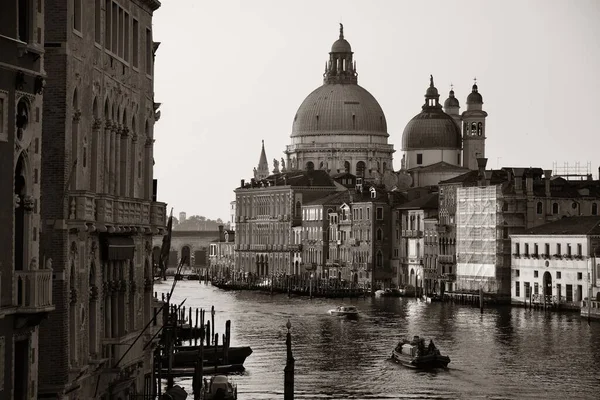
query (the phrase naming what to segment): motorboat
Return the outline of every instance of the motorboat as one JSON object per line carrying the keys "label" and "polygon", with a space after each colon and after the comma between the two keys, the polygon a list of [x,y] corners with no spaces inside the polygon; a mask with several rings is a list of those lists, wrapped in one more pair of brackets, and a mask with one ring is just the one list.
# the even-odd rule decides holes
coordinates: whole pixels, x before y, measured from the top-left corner
{"label": "motorboat", "polygon": [[354,317],[358,316],[358,310],[353,306],[339,306],[334,309],[329,310],[328,312],[330,315],[337,316],[341,316]]}
{"label": "motorboat", "polygon": [[205,400],[237,400],[237,387],[234,383],[230,382],[227,376],[223,375],[216,375],[211,378],[210,381],[204,380],[203,397],[201,397]]}
{"label": "motorboat", "polygon": [[391,288],[387,288],[385,289],[380,289],[376,291],[374,293],[376,297],[401,297],[405,295],[405,289]]}
{"label": "motorboat", "polygon": [[448,363],[450,363],[450,358],[441,354],[431,339],[427,346],[424,339],[418,336],[414,336],[413,340],[401,340],[392,352],[392,359],[398,363],[410,368],[422,369],[447,368]]}

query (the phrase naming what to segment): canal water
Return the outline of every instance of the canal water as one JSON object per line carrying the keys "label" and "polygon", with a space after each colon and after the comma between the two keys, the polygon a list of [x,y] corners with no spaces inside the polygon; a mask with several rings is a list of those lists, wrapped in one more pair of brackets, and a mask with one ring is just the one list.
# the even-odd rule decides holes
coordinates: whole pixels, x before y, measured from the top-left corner
{"label": "canal water", "polygon": [[[209,317],[211,304],[215,306],[215,325],[218,333],[224,333],[226,320],[231,319],[231,345],[250,345],[254,353],[245,362],[246,371],[232,378],[238,384],[239,400],[283,399],[284,368],[286,359],[285,325],[289,317],[292,324],[292,348],[295,361],[295,399],[598,399],[600,391],[600,322],[589,323],[577,313],[557,313],[508,307],[486,309],[482,316],[478,308],[446,303],[428,304],[407,298],[315,299],[264,294],[250,291],[226,292],[197,281],[178,281],[173,296],[174,303],[187,299],[185,306],[206,308]],[[450,356],[449,369],[435,372],[421,372],[403,367],[390,361],[391,351],[400,339],[415,335],[432,338],[442,353]],[[360,310],[360,317],[355,321],[328,315],[327,311],[340,304],[353,304]],[[156,284],[154,291],[169,292],[172,281]],[[192,379],[188,378],[176,381],[181,385],[191,394]]]}

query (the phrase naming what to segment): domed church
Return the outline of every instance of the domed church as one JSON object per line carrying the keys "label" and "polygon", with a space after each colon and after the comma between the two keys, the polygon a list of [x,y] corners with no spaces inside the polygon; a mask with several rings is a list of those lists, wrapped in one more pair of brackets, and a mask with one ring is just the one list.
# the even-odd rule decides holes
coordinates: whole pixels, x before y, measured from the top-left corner
{"label": "domed church", "polygon": [[308,95],[299,108],[294,118],[291,136],[291,144],[286,147],[286,163],[290,170],[309,170],[318,169],[325,170],[332,175],[346,172],[369,179],[378,176],[388,170],[393,170],[392,160],[394,151],[393,145],[389,144],[386,120],[383,110],[375,98],[365,89],[358,85],[358,75],[350,43],[344,38],[343,25],[340,24],[339,39],[333,43],[323,77],[323,84]]}

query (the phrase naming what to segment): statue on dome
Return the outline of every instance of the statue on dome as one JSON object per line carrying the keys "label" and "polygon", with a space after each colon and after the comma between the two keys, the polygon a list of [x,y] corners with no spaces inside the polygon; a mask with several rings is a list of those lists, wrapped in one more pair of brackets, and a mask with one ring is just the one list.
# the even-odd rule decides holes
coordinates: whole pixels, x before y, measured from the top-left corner
{"label": "statue on dome", "polygon": [[286,168],[284,159],[282,157],[281,159],[281,172],[286,172]]}
{"label": "statue on dome", "polygon": [[273,173],[279,173],[279,163],[274,157],[273,162],[274,169],[273,167]]}
{"label": "statue on dome", "polygon": [[434,85],[433,81],[433,77],[434,76],[430,75],[430,86],[433,87]]}
{"label": "statue on dome", "polygon": [[403,154],[401,161],[401,169],[402,171],[405,170],[406,166],[406,154]]}
{"label": "statue on dome", "polygon": [[254,178],[257,179],[257,176],[258,172],[256,167],[254,167],[253,171],[254,175]]}

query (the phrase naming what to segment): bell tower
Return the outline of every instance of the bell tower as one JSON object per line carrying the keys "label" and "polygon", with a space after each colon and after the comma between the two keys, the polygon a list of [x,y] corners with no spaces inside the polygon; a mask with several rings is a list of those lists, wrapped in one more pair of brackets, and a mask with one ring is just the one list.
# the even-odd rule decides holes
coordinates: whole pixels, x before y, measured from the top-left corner
{"label": "bell tower", "polygon": [[257,180],[261,180],[269,176],[269,167],[264,146],[264,139],[262,142],[262,147],[258,166],[259,167],[254,169],[254,178]]}
{"label": "bell tower", "polygon": [[463,167],[473,170],[478,170],[477,158],[485,158],[485,125],[487,114],[482,108],[483,102],[482,96],[478,91],[478,87],[475,79],[472,91],[468,96],[466,101],[467,107],[466,111],[462,113],[463,132]]}

